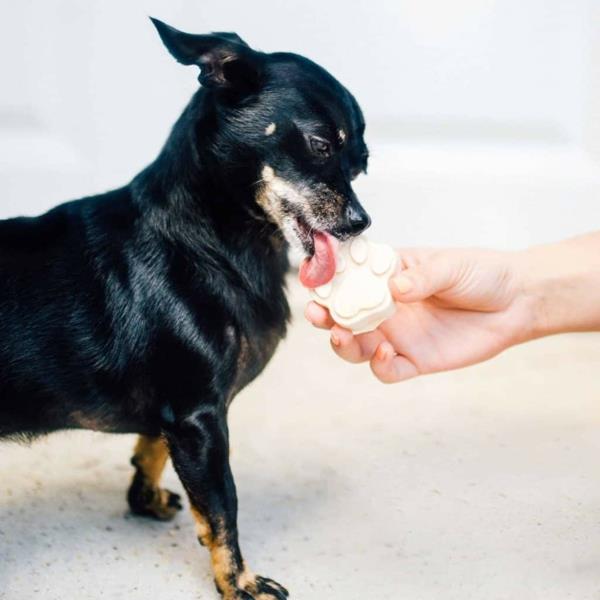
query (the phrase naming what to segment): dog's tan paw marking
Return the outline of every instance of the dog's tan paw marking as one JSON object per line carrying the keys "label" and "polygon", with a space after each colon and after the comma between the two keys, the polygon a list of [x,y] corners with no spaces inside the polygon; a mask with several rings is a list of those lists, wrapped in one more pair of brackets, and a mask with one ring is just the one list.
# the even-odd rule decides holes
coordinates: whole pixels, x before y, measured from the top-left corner
{"label": "dog's tan paw marking", "polygon": [[246,572],[238,578],[238,580],[236,588],[227,593],[223,593],[223,600],[288,600],[289,592],[282,586],[273,580]]}
{"label": "dog's tan paw marking", "polygon": [[138,490],[134,488],[130,489],[129,498],[130,507],[133,513],[138,515],[152,518],[162,521],[167,521],[173,519],[182,507],[180,495],[161,488],[143,487]]}
{"label": "dog's tan paw marking", "polygon": [[362,333],[373,330],[395,312],[395,306],[388,287],[388,280],[396,268],[397,259],[394,250],[389,246],[371,242],[364,236],[359,236],[347,242],[340,244],[337,257],[336,274],[330,282],[311,291],[311,295],[316,302],[328,308],[334,321],[356,333]]}
{"label": "dog's tan paw marking", "polygon": [[288,591],[282,586],[273,580],[260,576],[256,576],[253,582],[245,588],[245,592],[250,594],[254,600],[286,600],[289,595]]}

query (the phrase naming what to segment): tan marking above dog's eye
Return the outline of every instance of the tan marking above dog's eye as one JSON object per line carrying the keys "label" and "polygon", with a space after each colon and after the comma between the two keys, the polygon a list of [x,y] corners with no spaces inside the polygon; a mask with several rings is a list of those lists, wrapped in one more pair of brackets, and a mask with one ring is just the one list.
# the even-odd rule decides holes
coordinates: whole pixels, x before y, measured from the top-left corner
{"label": "tan marking above dog's eye", "polygon": [[263,181],[267,182],[271,182],[273,181],[275,176],[273,168],[268,165],[265,165],[262,170],[261,176],[262,176]]}
{"label": "tan marking above dog's eye", "polygon": [[276,130],[276,124],[273,122],[267,126],[265,130],[265,134],[268,136],[272,135]]}

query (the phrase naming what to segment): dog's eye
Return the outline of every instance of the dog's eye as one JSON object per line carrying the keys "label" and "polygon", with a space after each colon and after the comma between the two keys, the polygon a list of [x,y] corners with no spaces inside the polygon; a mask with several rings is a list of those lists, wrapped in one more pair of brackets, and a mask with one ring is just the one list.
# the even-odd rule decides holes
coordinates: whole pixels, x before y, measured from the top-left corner
{"label": "dog's eye", "polygon": [[310,136],[310,147],[312,152],[317,156],[321,158],[329,158],[331,155],[331,144],[327,141],[321,138]]}

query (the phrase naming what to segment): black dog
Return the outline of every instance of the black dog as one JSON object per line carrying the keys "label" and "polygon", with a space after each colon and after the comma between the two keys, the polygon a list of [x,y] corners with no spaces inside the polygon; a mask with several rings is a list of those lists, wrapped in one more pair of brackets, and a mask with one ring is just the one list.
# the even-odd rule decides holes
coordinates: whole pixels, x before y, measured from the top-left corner
{"label": "black dog", "polygon": [[133,432],[141,434],[132,461],[137,469],[127,498],[134,513],[169,519],[180,506],[178,496],[159,488],[159,479],[169,453],[190,500],[200,542],[210,549],[218,591],[227,599],[284,599],[288,593],[274,581],[253,575],[243,562],[236,531],[236,493],[228,459],[227,409],[235,394],[262,371],[285,332],[289,311],[284,292],[288,242],[301,247],[310,258],[304,266],[305,280],[314,283],[327,277],[333,235],[340,240],[360,232],[370,224],[349,183],[367,165],[363,115],[352,95],[321,67],[296,54],[255,52],[235,34],[187,35],[157,20],[153,21],[166,47],[180,63],[199,65],[201,86],[181,116],[157,159],[122,189],[64,204],[37,218],[16,218],[0,222],[0,437],[32,437],[61,429],[82,428],[111,432]]}

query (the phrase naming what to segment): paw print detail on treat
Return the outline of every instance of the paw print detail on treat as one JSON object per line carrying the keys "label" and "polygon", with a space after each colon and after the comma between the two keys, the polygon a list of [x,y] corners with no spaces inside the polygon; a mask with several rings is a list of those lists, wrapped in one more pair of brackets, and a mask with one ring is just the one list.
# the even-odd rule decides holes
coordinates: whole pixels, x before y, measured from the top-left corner
{"label": "paw print detail on treat", "polygon": [[330,282],[311,291],[312,298],[318,303],[328,308],[334,321],[340,325],[351,330],[356,334],[374,330],[395,312],[395,305],[388,287],[388,280],[395,270],[397,261],[396,253],[391,246],[371,242],[364,236],[360,236],[339,245],[337,260],[336,274]]}

